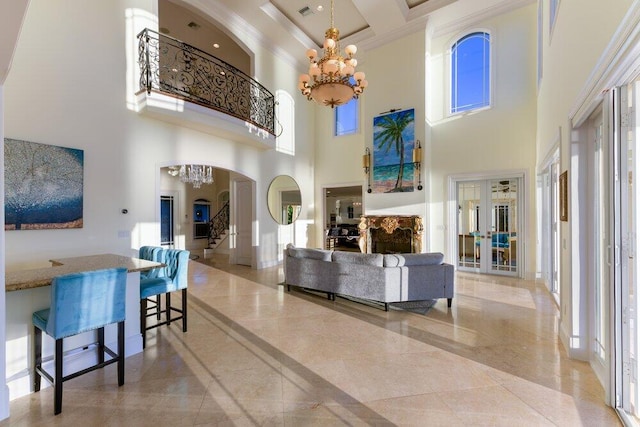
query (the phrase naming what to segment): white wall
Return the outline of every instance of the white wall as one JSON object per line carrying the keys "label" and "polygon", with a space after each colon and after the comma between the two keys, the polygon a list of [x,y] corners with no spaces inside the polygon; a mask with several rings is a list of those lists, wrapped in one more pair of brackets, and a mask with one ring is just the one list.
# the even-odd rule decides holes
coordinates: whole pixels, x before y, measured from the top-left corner
{"label": "white wall", "polygon": [[[130,23],[126,18],[128,9],[137,7],[140,15],[157,9],[154,0],[127,0],[119,2],[86,2],[78,0],[34,2],[29,6],[11,70],[4,85],[4,137],[75,148],[84,150],[84,228],[69,230],[26,230],[3,233],[7,250],[2,252],[7,268],[13,270],[38,266],[50,266],[48,259],[108,252],[134,256],[139,246],[159,242],[159,221],[160,167],[183,163],[202,163],[236,172],[256,182],[253,249],[255,267],[262,267],[277,264],[283,247],[294,238],[299,246],[307,243],[306,223],[315,215],[313,201],[312,133],[306,126],[296,126],[296,157],[232,141],[227,138],[160,121],[129,109],[127,80],[129,61],[137,61],[125,55],[132,41],[126,38]],[[299,233],[292,234],[272,220],[266,207],[266,190],[273,177],[283,174],[294,176],[304,194]],[[254,51],[255,78],[274,93],[279,89],[295,94],[298,71],[278,58],[244,33],[242,42]],[[6,405],[4,383],[0,391],[0,412]],[[0,376],[5,377],[6,356],[2,351]],[[311,109],[303,103],[299,108],[301,116],[309,116]],[[30,346],[30,335],[26,332],[20,339]],[[0,305],[4,307],[4,293]]]}
{"label": "white wall", "polygon": [[[372,126],[374,117],[392,109],[415,109],[415,137],[425,142],[425,104],[424,100],[425,84],[425,33],[421,31],[366,52],[366,56],[358,54],[359,62],[358,69],[365,72],[370,85],[360,98],[360,131],[356,135],[333,137],[333,110],[325,107],[317,107],[317,120],[319,124],[316,128],[316,206],[324,206],[322,187],[334,187],[361,182],[365,190],[367,184],[361,161],[366,146],[372,151]],[[411,215],[419,215],[425,218],[425,227],[429,222],[426,206],[428,186],[425,182],[426,170],[422,169],[424,190],[404,193],[385,194],[364,192],[363,205],[364,215],[388,214]],[[316,233],[321,233],[323,228],[322,213],[320,208],[315,218],[316,224]],[[319,248],[322,242],[316,242]]]}
{"label": "white wall", "polygon": [[[456,227],[456,223],[449,223],[447,205],[449,198],[449,178],[454,175],[472,175],[524,173],[528,179],[523,190],[527,196],[524,209],[520,212],[530,218],[524,233],[528,242],[535,243],[535,178],[536,92],[536,6],[532,4],[498,16],[477,21],[471,21],[462,26],[455,26],[445,33],[437,29],[448,26],[446,21],[432,20],[429,31],[437,35],[430,40],[427,99],[428,121],[431,125],[429,158],[431,177],[431,249],[447,252],[452,250],[446,244],[446,236]],[[492,73],[493,83],[491,108],[465,115],[448,116],[449,76],[449,49],[452,42],[469,31],[478,29],[489,30],[492,38]],[[530,250],[525,261],[525,276],[532,276],[535,271],[535,252]]]}
{"label": "white wall", "polygon": [[[182,163],[202,163],[237,172],[257,182],[256,209],[260,232],[255,249],[258,267],[277,263],[279,227],[271,218],[266,208],[266,189],[273,176],[284,174],[292,175],[306,194],[313,195],[310,140],[310,131],[303,126],[296,126],[297,151],[295,157],[234,142],[228,139],[159,121],[127,109],[125,72],[128,59],[125,54],[125,9],[142,2],[132,0],[114,4],[106,2],[38,2],[31,5],[6,86],[6,137],[83,149],[85,162],[84,207],[84,228],[73,230],[20,231],[7,233],[7,267],[14,269],[46,264],[49,258],[105,252],[134,254],[139,246],[157,240],[159,214],[157,208],[159,167]],[[254,40],[245,35],[244,43],[255,51],[255,77],[273,92],[279,88],[294,94],[297,71],[265,50]],[[300,216],[304,220],[313,216],[313,206],[305,205]],[[145,7],[149,12],[156,7],[153,1],[147,1]],[[127,216],[120,213],[122,208],[129,210]]]}
{"label": "white wall", "polygon": [[[415,108],[416,136],[424,145],[424,161],[422,169],[424,190],[398,194],[365,194],[363,202],[365,214],[394,214],[421,215],[425,220],[424,251],[443,251],[450,258],[452,248],[447,247],[447,237],[452,224],[447,220],[448,176],[461,173],[518,172],[528,174],[526,213],[530,219],[525,233],[530,242],[535,242],[535,203],[534,196],[536,112],[536,5],[530,4],[494,18],[474,19],[473,2],[456,2],[457,14],[442,13],[430,20],[426,29],[366,52],[358,68],[366,73],[370,85],[361,98],[361,131],[357,136],[332,137],[332,110],[318,108],[317,144],[316,153],[316,204],[322,205],[322,188],[346,182],[367,182],[360,161],[365,147],[372,147],[372,123],[374,117],[391,109]],[[448,75],[446,60],[448,45],[461,31],[478,27],[492,28],[495,51],[493,105],[491,109],[451,120],[445,114],[446,79]],[[526,275],[535,273],[535,253],[530,252],[525,263]],[[316,217],[317,230],[322,227],[321,212]],[[458,25],[453,19],[463,22],[463,26]]]}
{"label": "white wall", "polygon": [[[560,1],[555,27],[550,31],[548,2],[543,2],[543,68],[538,99],[537,150],[537,161],[540,166],[559,141],[560,155],[560,172],[568,171],[569,185],[569,199],[577,198],[579,184],[584,190],[587,180],[578,168],[585,168],[585,145],[572,144],[571,116],[585,97],[584,89],[594,73],[602,73],[611,64],[599,64],[598,60],[608,46],[628,10],[635,1],[625,0],[604,3],[593,0],[579,1]],[[586,252],[587,234],[579,232],[586,222],[586,215],[577,216],[578,206],[572,199],[569,208],[569,221],[560,223],[561,252],[560,257],[560,335],[570,356],[587,360],[590,354],[588,332],[590,327],[587,307],[589,299],[587,286],[588,270],[585,266],[589,265],[591,255]],[[615,51],[618,47],[613,45],[609,50]],[[586,202],[586,197],[581,197],[582,204]]]}

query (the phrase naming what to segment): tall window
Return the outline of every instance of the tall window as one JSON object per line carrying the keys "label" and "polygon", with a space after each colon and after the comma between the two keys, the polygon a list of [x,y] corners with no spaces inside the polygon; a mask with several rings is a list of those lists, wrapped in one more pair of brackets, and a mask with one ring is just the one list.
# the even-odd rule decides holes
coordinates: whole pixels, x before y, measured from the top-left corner
{"label": "tall window", "polygon": [[[358,129],[358,120],[359,104],[358,99],[353,98],[348,102],[335,108],[335,119],[334,136],[347,135],[357,133]],[[355,83],[353,77],[350,78],[351,82]]]}
{"label": "tall window", "polygon": [[277,122],[276,123],[276,133],[278,134],[276,138],[276,150],[279,152],[291,155],[295,155],[295,104],[292,96],[287,92],[283,90],[277,90],[275,95],[276,99],[275,113]]}
{"label": "tall window", "polygon": [[451,52],[451,113],[453,114],[485,107],[490,105],[490,34],[486,32],[474,32],[459,39],[452,45]]}

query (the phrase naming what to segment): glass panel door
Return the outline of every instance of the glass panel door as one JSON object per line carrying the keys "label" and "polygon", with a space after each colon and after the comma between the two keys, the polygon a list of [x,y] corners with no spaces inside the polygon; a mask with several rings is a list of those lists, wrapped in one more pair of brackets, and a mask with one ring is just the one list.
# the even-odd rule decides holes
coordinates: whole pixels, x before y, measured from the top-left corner
{"label": "glass panel door", "polygon": [[513,178],[511,179],[498,179],[490,181],[491,197],[491,220],[490,231],[486,234],[491,237],[491,272],[517,272],[517,243],[518,235],[517,231],[518,217],[517,207],[518,183],[517,179]]}
{"label": "glass panel door", "polygon": [[518,230],[519,226],[518,209],[518,198],[519,178],[503,178],[497,179],[474,181],[458,181],[457,186],[457,200],[458,204],[457,221],[457,240],[458,270],[484,273],[516,275],[518,271]]}
{"label": "glass panel door", "polygon": [[462,270],[479,272],[480,268],[481,254],[481,244],[486,232],[484,228],[481,230],[481,223],[484,223],[484,210],[480,210],[481,202],[481,193],[484,186],[482,182],[458,182],[457,187],[458,212],[457,219],[458,251],[458,268]]}

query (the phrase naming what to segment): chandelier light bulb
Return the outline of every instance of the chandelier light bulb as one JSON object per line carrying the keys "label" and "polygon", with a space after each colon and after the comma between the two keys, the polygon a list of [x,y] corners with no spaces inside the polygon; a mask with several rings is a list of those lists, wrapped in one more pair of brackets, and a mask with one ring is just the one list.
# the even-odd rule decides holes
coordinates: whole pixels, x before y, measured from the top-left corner
{"label": "chandelier light bulb", "polygon": [[343,72],[344,72],[345,75],[350,77],[351,76],[353,75],[355,71],[353,66],[349,65],[346,65]]}
{"label": "chandelier light bulb", "polygon": [[299,82],[304,83],[308,83],[310,80],[310,76],[306,74],[301,74],[299,78]]}
{"label": "chandelier light bulb", "polygon": [[307,53],[307,56],[311,61],[317,57],[317,50],[315,49],[308,49],[306,55]]}
{"label": "chandelier light bulb", "polygon": [[337,61],[333,60],[328,60],[324,65],[324,72],[330,74],[335,74],[338,70],[338,68]]}
{"label": "chandelier light bulb", "polygon": [[353,55],[357,52],[357,47],[354,45],[352,44],[345,47],[345,52],[348,56],[352,56]]}
{"label": "chandelier light bulb", "polygon": [[365,73],[360,71],[354,74],[354,79],[359,82],[365,79]]}
{"label": "chandelier light bulb", "polygon": [[365,88],[368,86],[368,81],[366,80],[362,80],[361,82],[360,80],[360,84],[359,86],[364,89]]}
{"label": "chandelier light bulb", "polygon": [[324,49],[334,49],[336,45],[336,41],[330,38],[326,38],[324,42]]}

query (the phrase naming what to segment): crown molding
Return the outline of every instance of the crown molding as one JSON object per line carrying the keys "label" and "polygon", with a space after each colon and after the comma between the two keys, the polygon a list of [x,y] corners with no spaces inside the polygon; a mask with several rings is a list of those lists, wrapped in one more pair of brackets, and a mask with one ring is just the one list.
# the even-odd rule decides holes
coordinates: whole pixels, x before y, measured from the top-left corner
{"label": "crown molding", "polygon": [[440,37],[452,33],[457,32],[465,28],[477,25],[480,22],[507,13],[536,2],[536,0],[505,0],[500,3],[490,7],[485,8],[478,12],[461,18],[440,26],[435,26],[433,33],[434,38]]}

